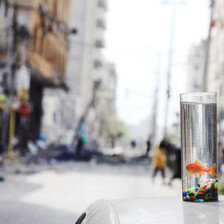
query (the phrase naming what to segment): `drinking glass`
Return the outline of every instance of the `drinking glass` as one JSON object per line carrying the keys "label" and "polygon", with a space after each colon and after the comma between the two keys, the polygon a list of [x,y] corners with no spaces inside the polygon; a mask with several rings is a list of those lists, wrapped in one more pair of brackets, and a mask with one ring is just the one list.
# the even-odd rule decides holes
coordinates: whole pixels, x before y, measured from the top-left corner
{"label": "drinking glass", "polygon": [[180,95],[181,125],[181,138],[182,160],[182,186],[183,200],[186,201],[198,202],[217,201],[218,197],[217,186],[218,186],[217,171],[217,94],[213,92],[203,92],[201,93],[188,93]]}

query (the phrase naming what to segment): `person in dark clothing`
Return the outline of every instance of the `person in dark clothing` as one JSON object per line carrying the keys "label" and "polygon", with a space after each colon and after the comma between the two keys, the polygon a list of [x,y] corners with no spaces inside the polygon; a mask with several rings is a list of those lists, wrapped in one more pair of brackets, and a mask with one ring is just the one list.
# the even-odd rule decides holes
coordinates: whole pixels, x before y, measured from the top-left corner
{"label": "person in dark clothing", "polygon": [[145,156],[147,157],[150,151],[151,147],[151,141],[149,139],[146,143],[147,147],[146,148],[146,152]]}
{"label": "person in dark clothing", "polygon": [[86,140],[85,136],[80,136],[78,140],[77,146],[76,149],[76,154],[79,155],[80,155],[86,142]]}
{"label": "person in dark clothing", "polygon": [[131,143],[130,143],[132,148],[135,149],[135,148],[137,144],[138,143],[134,140],[132,140]]}
{"label": "person in dark clothing", "polygon": [[177,179],[181,179],[181,148],[179,147],[178,146],[175,150],[175,159],[176,167],[175,171],[168,184],[171,185],[173,180],[177,178]]}

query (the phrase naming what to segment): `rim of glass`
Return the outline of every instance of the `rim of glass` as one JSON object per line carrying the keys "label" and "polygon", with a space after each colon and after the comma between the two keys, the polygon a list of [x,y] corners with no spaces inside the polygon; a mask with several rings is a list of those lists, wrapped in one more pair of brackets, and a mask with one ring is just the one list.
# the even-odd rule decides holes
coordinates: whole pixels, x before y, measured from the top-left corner
{"label": "rim of glass", "polygon": [[201,103],[206,104],[213,103],[217,103],[217,93],[215,92],[194,92],[192,93],[186,93],[180,94],[180,102],[183,103]]}
{"label": "rim of glass", "polygon": [[182,96],[193,96],[191,97],[198,96],[202,96],[200,97],[207,96],[216,96],[217,94],[217,92],[192,92],[190,93],[183,93],[179,95]]}

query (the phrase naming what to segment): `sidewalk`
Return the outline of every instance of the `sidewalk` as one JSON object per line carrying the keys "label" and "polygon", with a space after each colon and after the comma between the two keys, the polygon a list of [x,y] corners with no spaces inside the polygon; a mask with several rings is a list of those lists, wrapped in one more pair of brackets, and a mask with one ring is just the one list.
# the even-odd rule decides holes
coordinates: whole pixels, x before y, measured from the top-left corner
{"label": "sidewalk", "polygon": [[[41,221],[38,223],[51,223],[51,222],[44,221],[46,210],[50,210],[50,214],[58,213],[58,220],[63,220],[59,217],[65,216],[76,219],[89,204],[96,200],[104,198],[110,200],[124,198],[145,198],[152,197],[181,195],[181,186],[180,181],[174,181],[173,186],[162,185],[162,181],[159,176],[154,183],[150,180],[151,175],[149,166],[118,165],[118,166],[101,165],[93,163],[72,163],[62,163],[47,167],[40,172],[29,175],[17,175],[13,174],[6,176],[6,181],[0,185],[0,204],[7,201],[9,207],[9,211],[16,213],[14,217],[20,218],[19,210],[15,207],[19,206],[32,208],[29,215],[38,210]],[[0,209],[0,216],[4,215],[4,210]],[[52,223],[62,223],[53,220]],[[14,223],[7,220],[9,224]],[[23,224],[27,223],[23,219]],[[24,211],[20,211],[21,215]],[[75,221],[73,219],[71,223]]]}

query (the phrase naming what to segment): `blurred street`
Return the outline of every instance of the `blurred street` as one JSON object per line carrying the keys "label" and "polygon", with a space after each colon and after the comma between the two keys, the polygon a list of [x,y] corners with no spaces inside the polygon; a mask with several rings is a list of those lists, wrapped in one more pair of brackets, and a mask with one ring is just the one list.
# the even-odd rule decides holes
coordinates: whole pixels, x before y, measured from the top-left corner
{"label": "blurred street", "polygon": [[[224,0],[183,0],[133,1],[121,0],[0,0],[0,189],[0,224],[53,224],[74,223],[87,206],[100,199],[148,198],[166,196],[181,196],[181,192],[191,200],[206,200],[217,195],[218,184],[213,180],[213,192],[207,190],[201,194],[202,184],[199,180],[205,173],[219,178],[219,193],[224,194],[224,44]],[[213,101],[194,101],[191,94],[189,102],[182,98],[183,93],[196,93],[196,99],[203,98],[202,92],[212,92]],[[201,107],[199,103],[212,109],[200,112],[194,105]],[[195,195],[191,192],[193,177],[199,179],[194,183]],[[202,164],[200,170],[194,168],[196,164]],[[190,186],[184,187],[185,182]],[[197,116],[190,118],[197,112]]]}
{"label": "blurred street", "polygon": [[153,183],[150,178],[151,174],[150,166],[141,164],[131,165],[117,165],[117,166],[102,164],[96,164],[93,160],[90,163],[76,162],[59,163],[54,165],[47,165],[37,166],[33,165],[27,166],[20,165],[5,167],[3,173],[6,178],[4,182],[0,183],[0,211],[1,223],[14,224],[16,219],[17,224],[31,223],[52,224],[73,223],[89,204],[96,200],[103,198],[111,200],[122,198],[144,198],[160,196],[173,196],[181,195],[181,187],[180,180],[174,180],[171,186],[163,185],[159,174]]}

